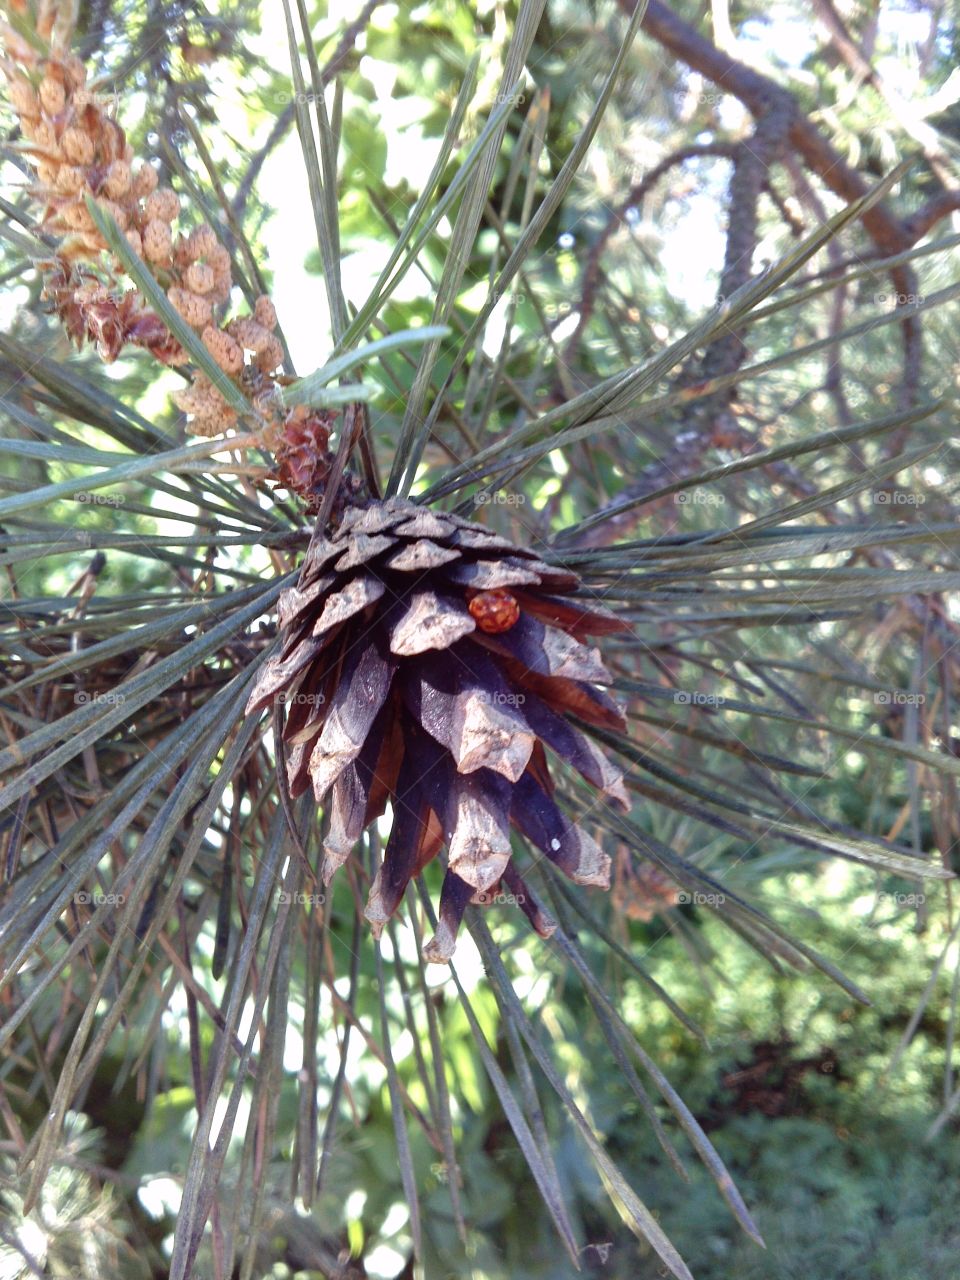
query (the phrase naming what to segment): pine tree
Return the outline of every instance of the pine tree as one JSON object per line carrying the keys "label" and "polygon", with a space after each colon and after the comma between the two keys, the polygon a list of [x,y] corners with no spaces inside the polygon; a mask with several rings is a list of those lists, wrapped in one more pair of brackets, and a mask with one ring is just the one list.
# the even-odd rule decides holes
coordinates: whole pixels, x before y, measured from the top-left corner
{"label": "pine tree", "polygon": [[[519,4],[490,110],[472,115],[478,65],[468,66],[430,173],[394,234],[389,260],[369,298],[351,307],[341,286],[337,162],[343,100],[331,89],[375,5],[338,41],[323,68],[304,10],[285,9],[294,54],[291,108],[308,170],[333,346],[321,368],[299,377],[241,214],[252,159],[223,181],[205,140],[217,128],[201,72],[231,41],[188,6],[146,16],[132,60],[179,40],[192,104],[158,168],[91,69],[109,49],[110,5],[83,30],[68,3],[9,0],[3,66],[18,138],[8,146],[27,182],[8,236],[22,264],[37,264],[45,311],[80,353],[68,361],[39,354],[26,335],[1,338],[9,455],[44,469],[38,485],[8,480],[0,511],[7,573],[0,801],[6,808],[0,923],[4,1053],[32,1070],[44,1096],[43,1118],[15,1135],[24,1178],[18,1214],[36,1207],[78,1103],[113,1056],[151,1092],[164,1068],[164,1012],[186,1009],[196,1112],[169,1275],[196,1276],[202,1249],[217,1276],[252,1276],[272,1190],[288,1022],[303,1010],[291,1191],[309,1208],[330,1177],[353,1034],[384,1067],[414,1255],[424,1257],[417,1144],[440,1160],[454,1222],[467,1240],[448,1034],[425,962],[450,964],[443,1001],[458,1002],[482,1066],[573,1267],[584,1247],[555,1158],[540,1093],[554,1095],[624,1220],[677,1278],[691,1274],[663,1228],[620,1171],[547,1023],[530,1016],[518,954],[550,976],[552,1003],[571,984],[673,1163],[681,1164],[638,1066],[751,1237],[760,1234],[709,1137],[638,1042],[607,979],[613,962],[689,1029],[689,1018],[631,950],[629,929],[662,914],[696,951],[696,920],[711,912],[773,964],[816,969],[864,999],[831,959],[794,938],[728,874],[761,846],[839,857],[915,882],[950,879],[948,802],[959,768],[949,735],[936,737],[908,668],[939,707],[955,674],[950,515],[901,522],[893,479],[942,457],[951,403],[919,381],[916,314],[947,298],[900,302],[888,318],[905,343],[901,395],[845,416],[814,431],[773,431],[809,348],[784,341],[764,363],[783,381],[746,403],[748,341],[763,320],[808,315],[825,284],[801,273],[830,254],[830,288],[850,288],[866,269],[837,248],[861,226],[909,285],[931,210],[895,219],[888,209],[901,169],[874,183],[824,163],[847,201],[755,274],[758,200],[789,135],[819,164],[811,122],[745,75],[731,81],[759,113],[750,147],[719,150],[734,161],[722,301],[707,317],[651,354],[604,369],[596,328],[623,332],[623,293],[601,262],[631,203],[597,234],[566,359],[542,315],[517,337],[512,322],[533,290],[524,278],[616,96],[642,27],[707,71],[716,64],[674,14],[625,4],[596,100],[545,190],[539,167],[550,103],[544,86],[526,104],[524,67],[536,66],[543,3]],[[840,753],[855,749],[933,795],[938,861],[901,833],[857,828],[816,795]],[[166,416],[150,421],[98,369],[133,352],[149,378],[171,368],[183,379]],[[416,264],[431,278],[428,323],[398,326],[393,294]],[[727,863],[713,868],[666,825],[675,818],[732,842]],[[480,310],[462,305],[481,229],[495,231]],[[339,1020],[338,1062],[324,1118],[318,1111],[318,1047]],[[903,652],[881,653],[881,672],[860,659],[880,609]],[[483,960],[482,988],[469,990],[454,951],[462,927]],[[66,553],[82,563],[59,595],[36,561]],[[251,1098],[238,1171],[227,1186],[228,1139]],[[495,356],[483,346],[487,321],[506,302],[506,338]],[[137,557],[141,578],[110,579],[114,553]],[[398,1027],[418,1045],[408,1072],[394,1058]],[[857,335],[833,329],[808,346],[848,350]],[[643,442],[642,423],[658,423],[657,459]],[[432,244],[446,218],[451,228],[439,263]],[[854,691],[839,715],[831,704],[838,685]],[[923,732],[905,724],[905,708],[920,706]],[[156,524],[167,505],[182,534]],[[842,504],[872,498],[863,519]],[[563,450],[569,483],[549,468]]]}

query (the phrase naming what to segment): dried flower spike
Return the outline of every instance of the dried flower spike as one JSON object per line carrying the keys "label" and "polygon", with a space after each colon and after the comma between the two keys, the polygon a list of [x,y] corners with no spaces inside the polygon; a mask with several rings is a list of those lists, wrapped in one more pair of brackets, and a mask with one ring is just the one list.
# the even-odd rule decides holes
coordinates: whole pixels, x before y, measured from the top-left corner
{"label": "dried flower spike", "polygon": [[[180,199],[172,189],[159,186],[155,169],[135,157],[121,127],[111,116],[113,102],[88,89],[83,64],[67,52],[73,25],[73,5],[46,1],[37,8],[20,3],[14,5],[19,22],[32,21],[47,50],[41,53],[9,24],[0,24],[5,54],[2,64],[25,144],[25,154],[35,168],[37,181],[31,191],[40,208],[43,227],[61,238],[55,259],[45,265],[45,292],[74,342],[94,342],[103,361],[114,361],[126,346],[140,346],[164,364],[187,365],[187,354],[138,291],[124,283],[122,263],[110,257],[85,201],[91,197],[116,221],[134,252],[154,271],[179,315],[198,333],[224,373],[241,385],[248,366],[261,378],[272,375],[282,364],[282,347],[275,335],[276,313],[268,297],[258,299],[254,313],[223,325],[213,309],[228,304],[233,286],[230,256],[209,224],[182,229]],[[196,373],[191,384],[173,398],[188,415],[192,430],[203,435],[219,434],[235,426],[238,416],[203,376]]]}

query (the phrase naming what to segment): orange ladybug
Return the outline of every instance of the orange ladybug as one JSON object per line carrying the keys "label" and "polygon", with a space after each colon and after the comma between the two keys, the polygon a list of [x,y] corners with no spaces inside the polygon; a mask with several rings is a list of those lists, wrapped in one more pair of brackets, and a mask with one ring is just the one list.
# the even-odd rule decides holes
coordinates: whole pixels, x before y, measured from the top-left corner
{"label": "orange ladybug", "polygon": [[469,601],[468,609],[480,630],[488,634],[500,634],[510,629],[518,622],[520,615],[520,608],[516,599],[504,588],[479,592]]}

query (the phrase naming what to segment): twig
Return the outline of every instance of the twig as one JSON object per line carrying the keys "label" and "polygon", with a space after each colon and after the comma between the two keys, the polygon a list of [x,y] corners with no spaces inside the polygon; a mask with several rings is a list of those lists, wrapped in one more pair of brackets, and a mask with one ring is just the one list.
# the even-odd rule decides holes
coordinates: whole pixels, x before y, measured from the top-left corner
{"label": "twig", "polygon": [[[868,194],[869,182],[851,166],[804,112],[792,94],[773,79],[729,56],[682,20],[660,0],[649,0],[642,23],[643,29],[672,54],[742,102],[759,122],[772,114],[784,132],[783,142],[837,195],[849,203]],[[884,200],[877,202],[863,212],[861,220],[866,231],[882,255],[893,256],[910,248],[926,228],[955,207],[950,193],[936,199],[910,221],[899,220]],[[903,369],[898,396],[901,407],[908,408],[916,402],[920,383],[922,350],[919,318],[913,314],[902,319]],[[889,271],[897,299],[918,293],[915,273],[902,263]],[[637,0],[618,0],[622,11],[632,15]],[[887,442],[890,452],[902,449],[903,433]]]}
{"label": "twig", "polygon": [[627,196],[611,214],[597,239],[591,247],[584,267],[577,327],[568,340],[564,355],[566,363],[572,363],[587,324],[595,308],[597,291],[601,280],[601,258],[610,239],[619,226],[624,223],[627,210],[639,204],[670,169],[691,159],[706,157],[718,157],[733,159],[737,148],[733,143],[717,142],[687,146],[672,152],[651,169],[630,191]]}
{"label": "twig", "polygon": [[[290,128],[295,118],[295,103],[291,101],[283,109],[260,150],[253,156],[239,185],[232,204],[233,213],[238,219],[242,218],[248,200],[266,160]],[[368,0],[357,17],[345,30],[336,48],[320,73],[321,84],[325,87],[345,66],[359,36],[366,26],[373,12],[383,0]]]}

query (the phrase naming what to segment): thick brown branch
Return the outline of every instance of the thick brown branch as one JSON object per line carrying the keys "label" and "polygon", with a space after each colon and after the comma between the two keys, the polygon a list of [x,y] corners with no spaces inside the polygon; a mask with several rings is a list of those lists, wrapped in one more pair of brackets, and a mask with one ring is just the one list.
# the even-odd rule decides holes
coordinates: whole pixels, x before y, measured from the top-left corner
{"label": "thick brown branch", "polygon": [[[729,191],[729,206],[725,258],[720,285],[720,294],[726,298],[747,283],[752,275],[752,265],[757,243],[759,201],[771,168],[783,148],[788,118],[781,102],[773,102],[759,119],[751,138],[737,149]],[[707,348],[700,366],[699,379],[708,379],[734,372],[743,361],[745,348],[740,331],[730,331]]]}
{"label": "thick brown branch", "polygon": [[814,8],[829,34],[831,42],[858,82],[870,84],[885,103],[900,126],[921,148],[932,170],[947,190],[955,190],[957,186],[954,163],[942,145],[935,129],[928,124],[909,102],[900,96],[873,67],[849,32],[832,0],[814,0]]}
{"label": "thick brown branch", "polygon": [[955,190],[942,192],[932,198],[903,223],[905,233],[910,244],[916,243],[939,221],[960,209],[960,192]]}
{"label": "thick brown branch", "polygon": [[[693,30],[659,0],[650,0],[642,23],[644,30],[685,64],[744,103],[756,120],[753,136],[728,152],[734,160],[721,295],[730,294],[749,280],[756,243],[759,195],[769,188],[770,168],[786,153],[789,167],[821,217],[826,215],[793,154],[832,191],[848,203],[867,195],[871,184],[852,168],[803,112],[791,93],[768,77],[737,61]],[[711,445],[725,447],[746,442],[746,435],[727,410],[732,390],[699,406],[697,418],[707,417],[713,426],[680,434],[672,451],[617,496],[609,520],[577,541],[580,545],[604,545],[628,534],[640,514],[636,509],[620,513],[623,502],[656,490],[663,467],[675,478],[692,470],[690,453]],[[952,191],[934,198],[910,220],[899,220],[885,204],[879,202],[861,216],[878,256],[892,257],[909,249],[936,221],[958,207]],[[731,332],[707,348],[695,378],[707,381],[736,371],[744,356],[741,334]],[[904,358],[899,401],[906,407],[914,401],[919,384],[922,349],[918,319],[914,315],[902,321]],[[840,421],[850,421],[850,412],[843,393],[839,351],[844,312],[843,288],[837,293],[829,328],[838,341],[829,351],[825,390],[834,397]],[[634,187],[591,251],[584,274],[584,301],[574,343],[588,320],[599,275],[600,255],[625,209],[638,200],[638,189]],[[889,268],[898,300],[917,293],[916,277],[909,264]],[[666,169],[693,154],[717,154],[704,147],[674,153],[648,174],[642,185],[646,190]],[[789,487],[805,485],[802,476],[782,476]],[[632,14],[637,0],[619,0],[621,9]],[[902,448],[903,431],[889,445],[893,454]],[[840,270],[836,250],[830,271]]]}
{"label": "thick brown branch", "polygon": [[[758,120],[776,107],[786,121],[789,142],[832,191],[849,203],[867,195],[869,184],[840,154],[802,111],[791,93],[773,80],[718,49],[658,0],[650,0],[641,28],[691,68],[714,82],[742,102]],[[881,201],[863,215],[864,227],[880,249],[891,255],[908,247],[903,225]],[[632,15],[635,0],[619,0],[621,9]]]}
{"label": "thick brown branch", "polygon": [[[847,202],[856,201],[869,192],[869,182],[852,168],[806,115],[790,92],[772,79],[738,61],[708,41],[659,0],[650,0],[642,22],[643,29],[684,63],[737,98],[749,109],[758,122],[771,116],[784,122],[787,143],[830,190]],[[911,247],[924,221],[900,221],[884,202],[878,202],[861,215],[864,228],[882,254],[890,257]],[[903,319],[904,366],[899,399],[904,406],[914,402],[919,381],[921,354],[920,327],[916,315]],[[913,270],[902,265],[890,270],[896,296],[905,300],[918,291]],[[637,0],[618,0],[622,10],[632,15]],[[943,204],[935,203],[927,209],[942,216]]]}

